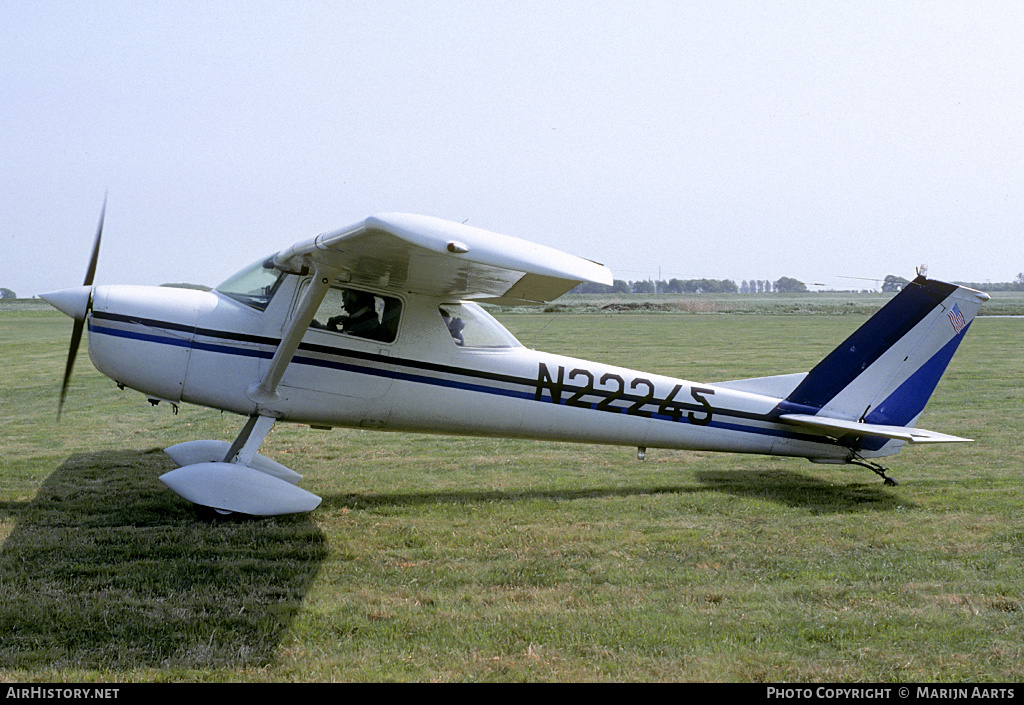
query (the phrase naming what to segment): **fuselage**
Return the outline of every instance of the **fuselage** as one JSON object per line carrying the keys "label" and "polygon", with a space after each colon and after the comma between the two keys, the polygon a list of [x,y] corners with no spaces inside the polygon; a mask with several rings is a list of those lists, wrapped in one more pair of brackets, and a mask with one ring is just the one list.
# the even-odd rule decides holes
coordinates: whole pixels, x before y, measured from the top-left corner
{"label": "fuselage", "polygon": [[[580,442],[657,448],[698,449],[808,457],[825,462],[842,462],[850,451],[825,435],[803,432],[775,419],[780,398],[709,384],[704,384],[527,349],[501,327],[470,340],[454,333],[449,315],[460,302],[418,295],[380,294],[397,313],[389,335],[374,340],[323,327],[310,327],[270,401],[252,392],[272,358],[309,278],[291,274],[282,276],[270,298],[258,306],[223,293],[160,287],[96,286],[88,322],[90,358],[104,375],[153,399],[202,405],[248,416],[257,414],[316,427],[339,427]],[[476,317],[469,327],[501,326],[475,306],[457,310]]]}
{"label": "fuselage", "polygon": [[323,428],[338,427],[608,444],[649,448],[688,449],[793,456],[824,463],[852,463],[869,468],[892,485],[884,467],[868,459],[896,454],[905,443],[944,443],[970,440],[915,427],[918,417],[987,294],[918,276],[806,374],[790,374],[705,384],[525,348],[478,303],[515,304],[552,301],[579,282],[612,284],[611,273],[602,265],[515,238],[426,216],[383,214],[293,245],[236,273],[211,293],[180,288],[92,285],[103,227],[102,215],[83,286],[42,295],[74,320],[57,415],[63,405],[84,325],[88,326],[90,356],[96,368],[122,386],[138,390],[153,400],[202,405],[247,417],[235,440],[188,440],[164,449],[178,467],[159,479],[180,497],[212,512],[265,516],[312,511],[322,499],[297,485],[302,476],[258,451],[268,433],[280,420]]}

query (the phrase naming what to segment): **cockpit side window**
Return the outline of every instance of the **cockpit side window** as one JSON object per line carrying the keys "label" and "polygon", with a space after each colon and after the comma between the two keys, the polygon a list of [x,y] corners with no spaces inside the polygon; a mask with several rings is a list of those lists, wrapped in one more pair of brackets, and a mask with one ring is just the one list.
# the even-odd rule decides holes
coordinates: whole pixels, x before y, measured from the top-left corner
{"label": "cockpit side window", "polygon": [[268,259],[256,262],[240,271],[214,289],[220,293],[248,306],[262,311],[266,309],[283,279],[283,272],[273,266],[272,261]]}
{"label": "cockpit side window", "polygon": [[517,339],[495,319],[477,304],[464,302],[456,304],[444,304],[439,307],[440,315],[456,346],[470,348],[505,348],[522,347]]}
{"label": "cockpit side window", "polygon": [[330,287],[311,323],[309,328],[355,336],[355,337],[387,343],[394,342],[397,336],[398,326],[402,305],[399,299],[345,287]]}

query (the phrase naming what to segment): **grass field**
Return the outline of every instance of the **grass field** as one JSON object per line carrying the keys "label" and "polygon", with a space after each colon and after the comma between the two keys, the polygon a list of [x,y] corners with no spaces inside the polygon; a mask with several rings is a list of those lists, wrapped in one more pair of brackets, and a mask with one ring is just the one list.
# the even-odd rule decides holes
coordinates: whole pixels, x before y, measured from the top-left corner
{"label": "grass field", "polygon": [[[277,426],[261,450],[306,475],[303,485],[325,499],[309,516],[207,524],[156,479],[173,465],[158,449],[187,439],[235,437],[242,420],[198,407],[151,408],[139,394],[119,391],[81,356],[60,425],[54,415],[71,323],[58,313],[28,310],[0,312],[0,678],[6,681],[1017,681],[1024,677],[1024,495],[1019,478],[1024,466],[1024,319],[982,317],[975,322],[922,419],[923,427],[975,438],[976,443],[910,448],[892,460],[893,489],[864,469],[814,465],[797,460],[652,450],[641,464],[630,449],[516,441],[444,438]],[[611,313],[599,308],[570,315],[524,313],[501,316],[524,343],[543,349],[707,382],[806,370],[864,320],[864,312],[825,315]]]}

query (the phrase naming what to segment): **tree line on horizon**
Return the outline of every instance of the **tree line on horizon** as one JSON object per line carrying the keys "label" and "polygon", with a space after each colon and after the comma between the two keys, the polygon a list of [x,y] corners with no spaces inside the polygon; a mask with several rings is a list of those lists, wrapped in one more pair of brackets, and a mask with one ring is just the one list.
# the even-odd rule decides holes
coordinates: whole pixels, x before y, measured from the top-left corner
{"label": "tree line on horizon", "polygon": [[[802,281],[789,277],[782,277],[777,280],[744,280],[738,285],[732,279],[698,279],[642,280],[636,281],[614,280],[613,285],[606,285],[583,282],[569,292],[579,294],[638,294],[729,293],[812,293]],[[1011,282],[959,282],[954,283],[989,292],[1002,291],[1024,291],[1024,271]],[[882,282],[881,292],[899,292],[910,281],[905,278],[889,274]]]}
{"label": "tree line on horizon", "polygon": [[615,280],[612,285],[604,285],[585,282],[574,288],[570,293],[588,294],[644,294],[725,293],[791,293],[808,291],[804,283],[790,277],[783,277],[775,281],[765,280],[743,280],[739,285],[732,279],[683,279],[674,278],[666,281],[644,280],[635,281]]}

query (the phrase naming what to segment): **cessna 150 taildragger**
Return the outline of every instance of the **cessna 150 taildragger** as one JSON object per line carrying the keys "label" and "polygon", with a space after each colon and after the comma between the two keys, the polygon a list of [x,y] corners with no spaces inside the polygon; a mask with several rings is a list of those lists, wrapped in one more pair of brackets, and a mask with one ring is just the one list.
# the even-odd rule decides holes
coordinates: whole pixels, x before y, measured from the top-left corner
{"label": "cessna 150 taildragger", "polygon": [[802,457],[816,463],[851,463],[866,466],[894,485],[876,459],[897,453],[904,445],[969,440],[915,428],[926,402],[987,294],[919,276],[809,372],[708,384],[693,382],[526,349],[479,304],[549,303],[581,282],[612,283],[611,273],[602,265],[522,240],[431,217],[386,213],[299,243],[255,263],[210,292],[162,287],[92,285],[103,224],[102,214],[84,286],[46,294],[43,298],[75,320],[61,398],[63,403],[83,327],[88,326],[90,359],[101,373],[153,400],[195,403],[248,417],[235,441],[188,441],[165,450],[180,467],[160,477],[167,487],[208,512],[271,515],[310,511],[322,500],[298,486],[299,474],[257,452],[268,431],[278,422],[400,431],[493,436],[636,446],[641,458],[646,448],[692,449]]}

